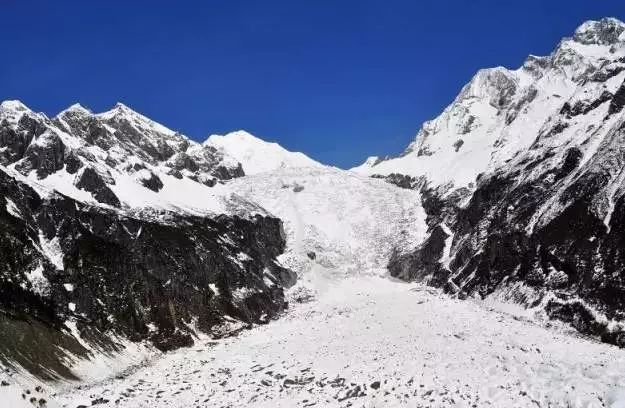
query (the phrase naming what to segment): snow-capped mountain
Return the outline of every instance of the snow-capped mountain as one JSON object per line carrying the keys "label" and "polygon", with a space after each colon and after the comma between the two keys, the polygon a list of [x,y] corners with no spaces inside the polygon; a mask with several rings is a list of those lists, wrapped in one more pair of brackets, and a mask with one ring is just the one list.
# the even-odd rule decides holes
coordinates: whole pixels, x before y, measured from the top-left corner
{"label": "snow-capped mountain", "polygon": [[51,119],[42,114],[35,113],[19,102],[9,101],[0,105],[0,133],[2,137],[1,163],[11,172],[25,177],[31,185],[54,190],[78,200],[125,209],[150,208],[172,209],[183,208],[192,211],[221,213],[225,210],[211,189],[218,181],[243,176],[243,171],[239,162],[214,146],[204,146],[145,117],[120,104],[107,112],[95,115],[79,105],[74,105]]}
{"label": "snow-capped mountain", "polygon": [[[376,274],[383,273],[392,253],[405,253],[424,231],[425,216],[419,205],[418,192],[398,189],[387,183],[325,166],[300,153],[292,153],[274,143],[265,142],[243,131],[208,138],[204,143],[197,143],[121,104],[104,113],[95,114],[76,104],[51,119],[14,100],[0,104],[0,168],[2,241],[7,243],[0,259],[6,270],[5,309],[24,309],[38,331],[49,325],[55,328],[54,338],[27,346],[34,361],[51,354],[45,368],[55,370],[54,375],[28,365],[21,352],[11,354],[8,360],[43,378],[73,378],[62,354],[52,352],[65,343],[71,344],[70,354],[79,360],[92,353],[99,354],[98,344],[122,344],[128,348],[128,341],[145,340],[162,351],[190,345],[198,332],[218,337],[254,323],[268,322],[286,307],[282,289],[294,285],[296,275],[319,265],[339,276],[376,269]],[[372,219],[386,219],[384,223],[372,223]]]}
{"label": "snow-capped mountain", "polygon": [[283,168],[321,167],[322,165],[300,152],[292,152],[288,151],[278,144],[267,142],[256,137],[245,131],[237,131],[224,135],[212,135],[204,142],[203,146],[212,146],[221,149],[240,162],[246,175],[251,175]]}
{"label": "snow-capped mountain", "polygon": [[78,200],[130,210],[183,210],[194,213],[225,213],[231,205],[223,203],[223,193],[211,188],[222,181],[281,168],[302,167],[321,167],[318,163],[301,153],[288,151],[277,144],[265,142],[244,131],[233,132],[224,136],[213,135],[203,143],[199,143],[148,118],[119,103],[110,111],[94,114],[77,103],[51,119],[32,111],[19,101],[5,101],[0,107],[0,131],[3,136],[0,154],[0,163],[28,180],[32,185],[55,190]]}
{"label": "snow-capped mountain", "polygon": [[521,68],[512,71],[501,67],[480,71],[438,118],[424,124],[414,141],[400,157],[383,160],[370,159],[354,172],[388,177],[388,181],[421,190],[430,229],[429,238],[410,255],[395,258],[390,265],[391,274],[405,279],[425,281],[462,296],[497,296],[545,310],[548,315],[570,322],[581,331],[601,337],[605,341],[625,346],[624,305],[625,293],[624,256],[622,252],[623,220],[625,216],[624,151],[623,134],[625,126],[625,24],[615,19],[586,22],[576,30],[573,37],[563,39],[551,55],[544,57],[529,56]]}
{"label": "snow-capped mountain", "polygon": [[[40,387],[23,394],[9,382],[26,372],[42,381],[70,381],[51,386],[65,406],[196,406],[201,404],[271,406],[352,406],[355,397],[365,406],[481,406],[612,406],[625,398],[611,389],[624,381],[618,349],[545,328],[553,318],[606,343],[625,347],[625,63],[625,24],[612,18],[584,23],[547,57],[530,56],[519,69],[494,68],[479,71],[440,116],[424,124],[403,155],[393,158],[371,157],[351,172],[333,168],[242,131],[212,136],[200,144],[120,104],[98,115],[76,104],[51,119],[14,100],[0,104],[0,329],[9,336],[0,336],[0,396],[18,404],[43,393]],[[132,370],[122,371],[143,358],[194,345]],[[78,381],[106,381],[87,388],[73,388]],[[285,314],[278,326],[259,326]],[[233,339],[224,338],[253,327],[252,332]]]}
{"label": "snow-capped mountain", "polygon": [[[383,159],[371,156],[363,165],[351,169],[359,173],[385,175],[396,173],[425,178],[431,187],[450,185],[456,188],[474,185],[479,174],[492,171],[516,155],[528,150],[538,135],[547,133],[558,125],[561,110],[566,103],[577,107],[575,112],[585,114],[577,120],[577,128],[592,122],[601,122],[603,118],[598,112],[603,112],[621,85],[624,77],[625,38],[623,23],[614,19],[586,22],[576,30],[574,37],[563,39],[551,55],[545,57],[529,56],[521,67],[514,70],[498,67],[479,71],[440,116],[423,124],[415,139],[399,157]],[[578,139],[585,130],[571,127],[566,131],[570,139],[575,132]],[[591,112],[592,108],[602,105],[600,110]],[[589,118],[587,114],[598,116]]]}
{"label": "snow-capped mountain", "polygon": [[281,221],[254,203],[250,203],[219,184],[244,175],[241,163],[218,146],[194,142],[119,103],[109,111],[97,115],[76,104],[52,118],[34,112],[18,101],[5,101],[0,106],[0,266],[0,309],[11,317],[1,327],[22,337],[26,323],[33,334],[33,342],[15,345],[11,337],[0,337],[0,353],[6,365],[17,366],[43,379],[75,379],[71,361],[122,350],[132,342],[146,341],[149,347],[165,350],[191,345],[199,332],[218,338],[255,323],[265,323],[280,314],[286,306],[283,289],[294,284],[296,275],[276,260],[286,247]]}

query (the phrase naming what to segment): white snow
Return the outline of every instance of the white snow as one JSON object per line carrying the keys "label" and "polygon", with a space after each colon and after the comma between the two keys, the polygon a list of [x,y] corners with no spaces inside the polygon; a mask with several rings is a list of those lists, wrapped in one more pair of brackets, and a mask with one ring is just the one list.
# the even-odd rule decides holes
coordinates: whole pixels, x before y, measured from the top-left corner
{"label": "white snow", "polygon": [[449,270],[449,266],[452,259],[451,254],[451,250],[454,237],[454,234],[445,223],[440,223],[441,227],[448,236],[445,240],[445,245],[442,256],[440,260],[441,265]]}
{"label": "white snow", "polygon": [[238,301],[242,301],[254,294],[254,291],[246,287],[242,287],[234,290],[232,293],[233,298]]}
{"label": "white snow", "polygon": [[606,401],[607,407],[612,408],[625,408],[625,388],[615,388],[608,393]]}
{"label": "white snow", "polygon": [[219,296],[220,294],[219,288],[214,284],[210,283],[212,284],[209,284],[209,287],[211,290],[215,295],[215,296]]}
{"label": "white snow", "polygon": [[237,131],[223,135],[211,135],[204,143],[205,146],[212,146],[221,149],[241,163],[244,171],[246,175],[251,175],[283,168],[298,167],[319,167],[323,165],[311,159],[302,153],[288,151],[276,143],[267,142],[256,137],[245,131]]}
{"label": "white snow", "polygon": [[38,263],[36,267],[31,270],[26,272],[26,277],[32,285],[34,292],[42,296],[48,294],[50,284],[47,278],[43,274],[44,269],[42,264]]}
{"label": "white snow", "polygon": [[284,265],[302,274],[311,266],[312,262],[307,255],[310,251],[316,254],[315,262],[321,264],[339,274],[352,275],[372,272],[385,273],[386,264],[393,250],[404,252],[417,246],[425,234],[425,213],[421,207],[419,192],[398,188],[383,181],[328,167],[288,168],[233,180],[225,187],[248,200],[259,204],[271,213],[283,220],[287,239],[287,252],[280,257]]}
{"label": "white snow", "polygon": [[[523,67],[513,70],[500,67],[479,71],[463,89],[456,99],[435,119],[424,123],[413,141],[401,156],[380,161],[373,158],[350,170],[365,175],[398,173],[424,178],[433,188],[474,187],[478,175],[482,173],[488,174],[502,166],[509,166],[508,162],[518,152],[527,150],[541,132],[554,125],[552,119],[560,117],[559,112],[565,102],[573,104],[577,100],[593,101],[604,91],[614,92],[623,82],[624,72],[612,78],[605,84],[589,81],[580,85],[578,77],[591,70],[603,66],[606,59],[614,60],[625,52],[625,47],[594,44],[585,44],[565,38],[550,57],[530,57]],[[567,136],[555,140],[575,140],[577,145],[581,145],[588,133],[587,126],[591,123],[602,123],[606,107],[592,112],[565,132]],[[540,59],[548,61],[547,68],[538,67],[536,73],[531,69],[537,65],[531,62]],[[595,21],[581,27],[580,32],[595,28]],[[498,106],[501,98],[509,98],[509,103],[503,107]],[[533,94],[535,99],[527,102]],[[514,116],[508,115],[516,110]]]}
{"label": "white snow", "polygon": [[236,256],[236,258],[240,261],[248,261],[253,259],[247,254],[243,252],[239,252]]}
{"label": "white snow", "polygon": [[[218,342],[199,342],[195,347],[170,353],[122,380],[109,380],[89,388],[67,390],[57,397],[63,405],[74,406],[94,395],[110,399],[101,407],[168,408],[196,406],[301,407],[313,404],[324,407],[345,407],[348,403],[365,407],[512,407],[602,407],[602,399],[617,408],[623,400],[625,354],[617,348],[557,332],[505,313],[486,308],[479,303],[455,300],[426,287],[371,276],[336,280],[331,276],[319,276],[315,289],[319,297],[310,303],[294,305],[287,315],[279,320]],[[381,382],[378,391],[370,387],[376,380]],[[366,396],[354,391],[358,385]]]}
{"label": "white snow", "polygon": [[54,237],[53,239],[49,240],[45,238],[44,234],[40,230],[39,238],[39,242],[42,254],[49,259],[52,264],[59,270],[64,270],[63,259],[64,255],[60,246],[59,243],[58,237]]}
{"label": "white snow", "polygon": [[[10,385],[0,386],[0,406],[3,408],[31,408],[35,407],[50,408],[60,408],[61,406],[51,400],[45,391],[39,392],[35,390],[34,386],[22,386],[13,383],[11,378],[7,378],[5,381]],[[40,400],[45,401],[45,404],[40,404]],[[28,390],[28,394],[26,394],[26,390]],[[33,398],[33,402],[29,401]]]}
{"label": "white snow", "polygon": [[6,203],[6,208],[7,212],[17,218],[23,218],[21,213],[19,209],[15,203],[10,199],[7,197],[5,197]]}
{"label": "white snow", "polygon": [[186,177],[181,179],[162,173],[158,175],[163,183],[163,188],[157,193],[138,184],[134,176],[121,173],[116,173],[115,178],[115,184],[109,187],[122,202],[134,209],[158,209],[180,211],[198,214],[212,214],[229,213],[223,198],[224,194],[219,188],[212,188],[196,182]]}

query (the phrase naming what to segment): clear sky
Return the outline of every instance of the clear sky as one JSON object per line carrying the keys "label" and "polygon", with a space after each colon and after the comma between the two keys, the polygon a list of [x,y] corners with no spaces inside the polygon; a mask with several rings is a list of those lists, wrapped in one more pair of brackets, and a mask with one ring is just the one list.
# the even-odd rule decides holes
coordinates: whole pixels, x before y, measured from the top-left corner
{"label": "clear sky", "polygon": [[438,115],[479,68],[495,66],[518,67],[528,54],[549,54],[561,37],[571,35],[576,27],[585,20],[610,16],[625,19],[625,6],[621,0],[423,1],[314,0],[192,1],[129,0],[125,1],[0,0],[0,99],[19,99],[33,109],[52,115],[77,101],[94,111],[106,110],[119,101],[154,119],[197,140],[204,140],[208,134],[243,129],[329,164],[345,167],[356,165],[370,155],[398,154],[413,138],[422,122]]}

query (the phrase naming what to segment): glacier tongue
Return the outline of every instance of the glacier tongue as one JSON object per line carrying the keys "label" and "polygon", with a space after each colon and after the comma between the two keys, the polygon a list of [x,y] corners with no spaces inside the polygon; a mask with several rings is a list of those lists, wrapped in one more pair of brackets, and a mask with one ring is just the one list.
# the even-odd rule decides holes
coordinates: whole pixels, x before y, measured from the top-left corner
{"label": "glacier tongue", "polygon": [[360,176],[334,168],[318,166],[302,168],[287,168],[233,180],[226,187],[248,201],[257,203],[272,214],[283,220],[287,238],[287,252],[280,257],[288,267],[299,272],[302,277],[306,277],[306,271],[317,263],[338,276],[366,275],[374,271],[379,274],[386,274],[386,266],[393,252],[406,253],[422,240],[426,231],[425,218],[418,191],[399,189],[383,181]]}

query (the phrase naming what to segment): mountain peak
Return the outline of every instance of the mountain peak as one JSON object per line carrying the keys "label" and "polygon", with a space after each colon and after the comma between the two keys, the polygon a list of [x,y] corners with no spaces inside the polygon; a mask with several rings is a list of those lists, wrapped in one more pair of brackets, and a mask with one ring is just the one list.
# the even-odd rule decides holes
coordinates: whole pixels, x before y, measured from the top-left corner
{"label": "mountain peak", "polygon": [[141,115],[126,105],[118,101],[110,110],[98,114],[98,116],[106,119],[121,115],[126,115],[130,114]]}
{"label": "mountain peak", "polygon": [[[138,112],[129,107],[121,102],[117,102],[113,108],[105,112],[97,114],[98,117],[106,121],[111,119],[115,121],[121,119],[132,123],[136,126],[154,131],[164,135],[171,136],[175,135],[178,133]],[[186,139],[185,135],[184,139]]]}
{"label": "mountain peak", "polygon": [[242,164],[245,175],[255,174],[275,170],[279,168],[308,167],[316,167],[322,165],[300,152],[292,152],[285,149],[277,143],[273,142],[268,142],[255,136],[248,132],[243,130],[239,130],[222,135],[211,135],[202,145],[215,147],[222,150]]}
{"label": "mountain peak", "polygon": [[624,40],[622,37],[625,30],[625,23],[615,18],[603,18],[603,19],[596,21],[591,20],[584,23],[576,29],[574,36],[574,40],[580,43],[590,45],[590,44],[611,45]]}
{"label": "mountain peak", "polygon": [[59,113],[56,117],[59,117],[67,113],[74,113],[86,115],[91,115],[92,113],[90,110],[84,107],[79,103],[75,103]]}
{"label": "mountain peak", "polygon": [[517,74],[504,67],[498,67],[483,69],[479,70],[471,80],[461,91],[459,95],[458,100],[474,98],[489,98],[493,99],[493,106],[501,102],[502,93],[508,92],[512,89],[516,88],[518,79]]}
{"label": "mountain peak", "polygon": [[30,112],[31,110],[19,100],[6,100],[0,103],[0,109],[6,111],[7,111]]}
{"label": "mountain peak", "polygon": [[266,141],[256,136],[245,130],[237,130],[228,133],[224,135],[210,135],[209,140],[212,136],[213,139],[220,138],[230,139],[230,140],[250,143],[261,144],[259,143],[266,144],[274,144],[276,143]]}
{"label": "mountain peak", "polygon": [[42,114],[36,114],[19,100],[6,100],[0,103],[0,122],[5,120],[14,125],[16,125],[22,118],[25,114],[29,114],[31,116],[35,116],[46,117]]}
{"label": "mountain peak", "polygon": [[114,108],[113,109],[125,111],[133,111],[132,109],[123,103],[118,101],[114,106]]}
{"label": "mountain peak", "polygon": [[[573,37],[564,38],[548,57],[528,56],[521,68],[514,70],[498,67],[480,70],[462,90],[453,102],[436,119],[424,123],[414,140],[400,157],[384,161],[374,166],[369,160],[354,169],[369,174],[381,174],[400,173],[418,177],[426,175],[431,185],[444,186],[451,182],[457,187],[473,184],[477,175],[486,170],[500,165],[509,154],[527,147],[526,135],[530,129],[538,134],[537,124],[542,123],[553,126],[549,118],[558,116],[563,104],[570,99],[575,103],[597,104],[603,91],[614,94],[624,79],[615,77],[623,70],[620,61],[624,54],[622,45],[625,41],[625,23],[613,18],[606,18],[596,21],[587,21],[577,28]],[[618,64],[617,68],[604,68],[606,61]],[[601,88],[592,88],[596,83],[603,83]],[[587,81],[593,72],[595,80]]]}
{"label": "mountain peak", "polygon": [[68,108],[68,110],[72,110],[85,111],[90,112],[87,108],[83,107],[80,103],[76,103],[72,105]]}

